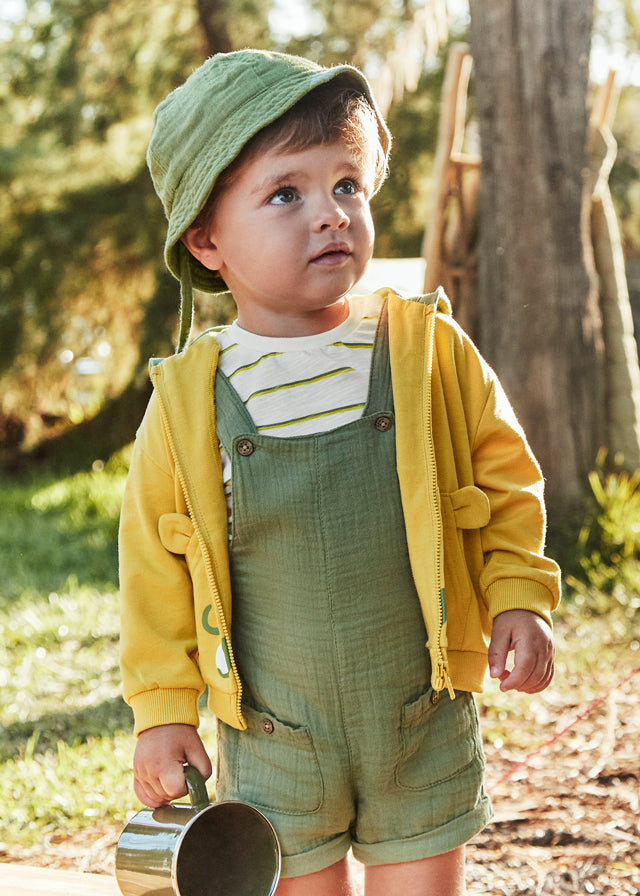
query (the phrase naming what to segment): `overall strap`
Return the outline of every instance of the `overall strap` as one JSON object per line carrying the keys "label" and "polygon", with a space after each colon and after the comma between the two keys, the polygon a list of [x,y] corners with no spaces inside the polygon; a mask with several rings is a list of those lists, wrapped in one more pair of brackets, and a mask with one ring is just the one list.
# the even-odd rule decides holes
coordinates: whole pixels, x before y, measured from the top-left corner
{"label": "overall strap", "polygon": [[215,387],[216,427],[218,437],[227,455],[232,457],[233,440],[240,433],[256,433],[256,429],[252,419],[244,404],[230,382],[228,377],[218,368],[215,377]]}
{"label": "overall strap", "polygon": [[380,311],[375,337],[372,358],[367,402],[363,413],[364,417],[384,410],[392,413],[394,407],[389,354],[388,305],[386,298]]}

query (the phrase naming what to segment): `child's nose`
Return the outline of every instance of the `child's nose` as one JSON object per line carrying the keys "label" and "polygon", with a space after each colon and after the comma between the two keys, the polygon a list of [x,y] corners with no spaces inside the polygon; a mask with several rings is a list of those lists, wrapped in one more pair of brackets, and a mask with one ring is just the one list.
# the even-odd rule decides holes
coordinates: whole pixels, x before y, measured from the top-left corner
{"label": "child's nose", "polygon": [[314,230],[320,231],[327,230],[343,230],[349,225],[350,219],[347,213],[336,200],[335,197],[328,197],[324,200],[319,202],[314,219]]}

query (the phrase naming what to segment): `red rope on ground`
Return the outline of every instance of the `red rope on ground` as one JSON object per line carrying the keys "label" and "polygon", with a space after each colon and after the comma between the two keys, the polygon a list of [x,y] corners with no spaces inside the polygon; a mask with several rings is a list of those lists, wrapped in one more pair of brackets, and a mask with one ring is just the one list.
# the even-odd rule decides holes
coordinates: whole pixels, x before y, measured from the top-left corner
{"label": "red rope on ground", "polygon": [[625,684],[633,677],[640,672],[640,666],[637,666],[626,676],[603,695],[599,697],[590,704],[582,711],[567,725],[552,737],[545,741],[504,774],[487,789],[489,793],[513,776],[516,772],[527,765],[531,759],[544,749],[557,741],[580,721],[586,717],[606,700],[613,692],[621,687]]}

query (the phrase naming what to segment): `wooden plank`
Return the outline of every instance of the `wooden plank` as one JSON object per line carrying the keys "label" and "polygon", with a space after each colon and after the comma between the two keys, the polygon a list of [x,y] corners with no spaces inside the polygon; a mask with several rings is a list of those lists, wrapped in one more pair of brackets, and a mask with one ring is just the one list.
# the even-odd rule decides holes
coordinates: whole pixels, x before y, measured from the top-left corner
{"label": "wooden plank", "polygon": [[[101,874],[70,872],[54,869],[32,867],[18,864],[0,863],[0,895],[5,896],[121,896],[115,877]],[[354,883],[356,896],[362,896],[364,884],[364,868],[349,855],[350,868]]]}
{"label": "wooden plank", "polygon": [[431,292],[442,283],[442,237],[445,224],[445,211],[451,184],[451,154],[461,152],[464,135],[468,84],[471,70],[472,60],[468,45],[464,43],[453,43],[450,49],[442,92],[438,139],[432,174],[433,182],[422,251],[422,256],[426,262],[423,292]]}
{"label": "wooden plank", "polygon": [[56,869],[40,868],[16,864],[0,863],[0,893],[4,896],[120,896],[120,891],[114,877],[106,875],[65,871]]}

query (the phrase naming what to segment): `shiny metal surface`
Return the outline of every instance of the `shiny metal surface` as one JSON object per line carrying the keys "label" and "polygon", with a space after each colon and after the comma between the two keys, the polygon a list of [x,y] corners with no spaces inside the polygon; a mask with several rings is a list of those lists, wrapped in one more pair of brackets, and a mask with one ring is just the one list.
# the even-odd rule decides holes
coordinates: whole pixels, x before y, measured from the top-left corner
{"label": "shiny metal surface", "polygon": [[156,809],[144,809],[135,815],[122,832],[116,850],[116,880],[123,896],[273,896],[280,876],[281,855],[276,833],[267,818],[256,808],[246,803],[231,801],[209,804],[205,783],[194,769],[185,769],[191,804],[172,804]]}

